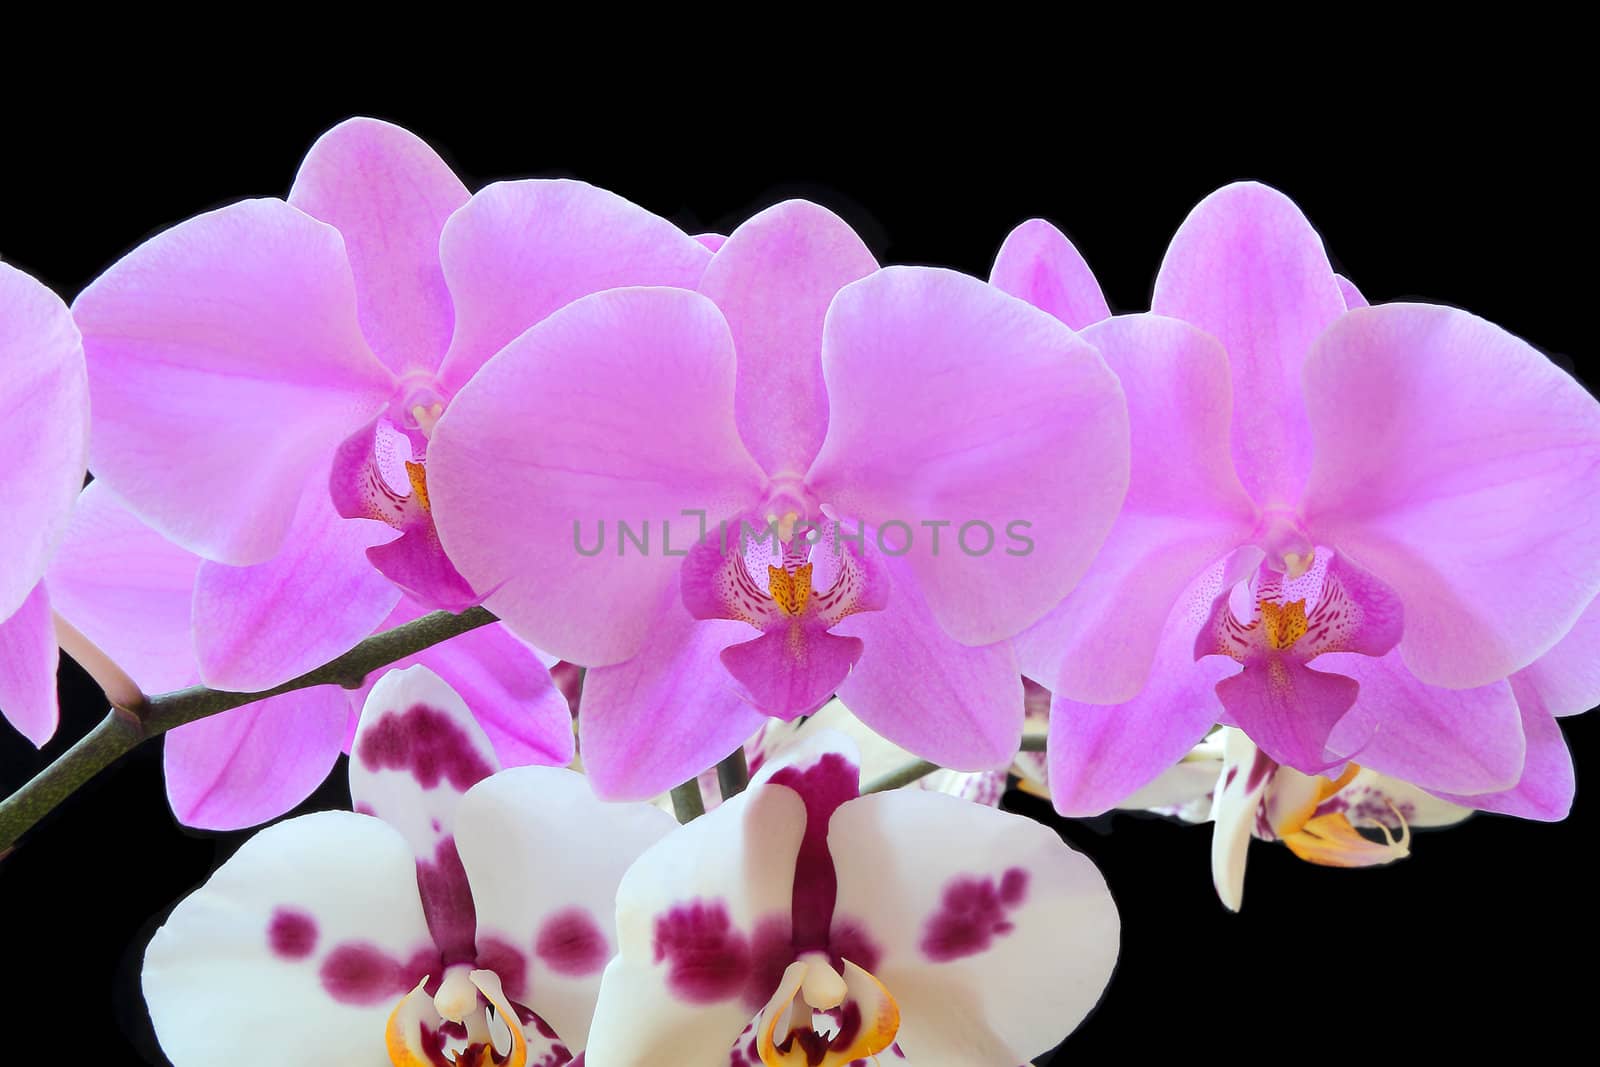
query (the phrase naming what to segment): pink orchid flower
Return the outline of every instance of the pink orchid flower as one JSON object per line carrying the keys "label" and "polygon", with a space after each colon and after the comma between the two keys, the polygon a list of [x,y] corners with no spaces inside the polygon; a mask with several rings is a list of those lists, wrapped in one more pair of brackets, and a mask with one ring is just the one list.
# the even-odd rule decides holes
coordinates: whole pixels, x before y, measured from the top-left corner
{"label": "pink orchid flower", "polygon": [[51,291],[18,270],[0,262],[0,406],[6,413],[0,428],[0,500],[4,500],[5,518],[0,523],[0,714],[37,747],[55,734],[59,716],[55,679],[58,655],[49,594],[42,579],[62,536],[84,476],[89,427],[88,390],[82,345],[65,305]]}
{"label": "pink orchid flower", "polygon": [[[204,562],[143,524],[107,485],[97,480],[84,490],[47,578],[58,614],[148,693],[176,690],[198,682],[192,633],[198,578]],[[370,689],[352,691],[329,685],[294,691],[179,727],[164,736],[165,786],[175,815],[187,826],[221,830],[249,827],[283,814],[305,799],[327,776],[342,749],[349,750],[353,724]],[[572,760],[573,740],[568,707],[536,653],[496,624],[445,641],[398,665],[425,664],[466,697],[502,765],[564,765]],[[404,597],[379,629],[401,624],[422,613],[420,607]],[[316,639],[296,627],[273,630],[271,640],[288,644]]]}
{"label": "pink orchid flower", "polygon": [[145,996],[161,1046],[177,1067],[299,1063],[392,1064],[398,1067],[559,1067],[579,1057],[589,1036],[602,971],[619,940],[612,918],[618,883],[635,858],[672,830],[673,820],[647,805],[602,805],[577,773],[552,767],[499,770],[493,750],[463,699],[424,666],[388,672],[369,694],[356,735],[349,779],[357,813],[322,812],[285,821],[255,835],[175,911],[151,941],[142,970]]}
{"label": "pink orchid flower", "polygon": [[[1016,750],[1022,724],[1020,678],[1008,638],[1050,608],[1076,582],[1113,520],[1125,487],[1126,414],[1120,390],[1096,353],[1049,316],[970,277],[928,268],[879,269],[859,238],[834,214],[800,200],[771,207],[737,229],[715,255],[698,291],[625,289],[581,299],[534,327],[488,362],[440,421],[431,444],[436,522],[452,559],[495,612],[525,639],[588,668],[579,718],[585,765],[602,796],[644,799],[694,775],[738,747],[769,715],[786,719],[814,710],[836,692],[872,729],[916,754],[963,771],[1005,767]],[[642,523],[647,545],[628,544],[620,525]],[[594,550],[596,525],[613,536]],[[1029,545],[1006,539],[1025,528]],[[745,543],[751,529],[772,540]]]}
{"label": "pink orchid flower", "polygon": [[592,1067],[641,1067],[662,1063],[743,1067],[844,1067],[876,1058],[928,1067],[1023,1063],[1056,1045],[1090,1011],[1109,979],[1118,951],[1120,919],[1095,866],[1037,822],[937,792],[905,789],[859,797],[859,771],[848,739],[822,733],[758,775],[749,789],[647,850],[622,880],[617,899],[618,954],[606,970],[587,1054]]}
{"label": "pink orchid flower", "polygon": [[[1050,785],[1056,807],[1066,815],[1105,811],[1174,762],[1216,722],[1242,727],[1273,761],[1315,776],[1352,759],[1446,797],[1473,796],[1533,818],[1561,817],[1549,801],[1559,784],[1523,770],[1549,765],[1546,743],[1562,744],[1551,715],[1582,709],[1523,697],[1509,676],[1535,669],[1548,685],[1600,699],[1594,670],[1576,648],[1552,652],[1600,591],[1600,407],[1578,383],[1524,341],[1460,310],[1420,304],[1369,306],[1332,270],[1316,232],[1290,201],[1270,188],[1241,183],[1202,201],[1176,234],[1157,279],[1152,314],[1103,320],[1082,330],[1122,379],[1133,428],[1133,465],[1127,503],[1099,558],[1073,594],[1015,642],[1024,673],[1052,690]],[[1079,278],[1075,267],[1005,262],[996,278]],[[1047,260],[1066,256],[1060,243],[1007,244]]]}
{"label": "pink orchid flower", "polygon": [[[288,199],[251,199],[190,219],[154,237],[115,264],[78,297],[72,310],[84,334],[96,419],[89,467],[162,533],[203,558],[197,582],[195,632],[202,679],[214,687],[257,692],[327,661],[369,634],[393,611],[403,592],[431,608],[461,610],[479,599],[440,549],[430,510],[428,439],[441,412],[487,358],[534,322],[582,294],[623,284],[696,285],[711,252],[667,222],[608,192],[573,181],[530,180],[494,183],[472,196],[429,146],[401,128],[369,119],[351,119],[322,136],[303,162]],[[302,633],[290,656],[261,652],[283,628]]]}

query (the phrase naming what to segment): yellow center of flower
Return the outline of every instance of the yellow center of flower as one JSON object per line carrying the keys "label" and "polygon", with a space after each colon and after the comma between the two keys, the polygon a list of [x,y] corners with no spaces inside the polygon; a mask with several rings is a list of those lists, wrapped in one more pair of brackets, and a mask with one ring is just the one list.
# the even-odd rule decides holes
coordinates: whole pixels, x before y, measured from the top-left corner
{"label": "yellow center of flower", "polygon": [[431,511],[426,482],[425,468],[423,464],[407,460],[404,464],[413,493],[421,507],[426,511]]}
{"label": "yellow center of flower", "polygon": [[1304,599],[1281,605],[1275,602],[1263,599],[1259,602],[1264,636],[1270,648],[1281,650],[1289,649],[1307,632],[1308,624]]}
{"label": "yellow center of flower", "polygon": [[[844,1067],[877,1055],[893,1044],[901,1022],[897,1003],[878,979],[846,959],[841,975],[821,953],[811,953],[788,966],[775,993],[756,1021],[757,1049],[766,1067]],[[818,1018],[827,1020],[825,1030],[817,1026]]]}
{"label": "yellow center of flower", "polygon": [[[399,1001],[388,1020],[385,1032],[386,1050],[394,1067],[436,1067],[441,1058],[457,1067],[528,1067],[528,1049],[520,1021],[494,971],[474,970],[469,973],[454,971],[447,975],[437,994],[431,997],[425,992],[425,980]],[[463,1047],[448,1050],[440,1029],[446,1021],[464,1025],[467,1036]],[[489,1008],[480,1010],[480,995]]]}
{"label": "yellow center of flower", "polygon": [[781,567],[768,566],[769,592],[772,598],[787,615],[798,617],[803,613],[812,591],[811,580],[813,564],[807,563],[797,567],[791,572]]}
{"label": "yellow center of flower", "polygon": [[1342,867],[1361,867],[1385,864],[1406,857],[1409,853],[1410,829],[1403,816],[1390,805],[1400,822],[1401,838],[1397,842],[1386,825],[1377,825],[1385,840],[1381,842],[1362,835],[1343,812],[1315,813],[1318,807],[1352,782],[1361,769],[1352,762],[1337,780],[1319,778],[1319,788],[1308,796],[1301,806],[1284,814],[1273,829],[1295,855],[1303,860],[1320,865]]}

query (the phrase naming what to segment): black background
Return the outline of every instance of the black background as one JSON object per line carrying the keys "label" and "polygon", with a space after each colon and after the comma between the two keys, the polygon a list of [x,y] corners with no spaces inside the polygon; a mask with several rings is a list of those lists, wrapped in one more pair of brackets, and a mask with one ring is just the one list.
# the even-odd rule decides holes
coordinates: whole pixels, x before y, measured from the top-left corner
{"label": "black background", "polygon": [[[1463,306],[1527,338],[1569,366],[1592,346],[1595,271],[1579,258],[1594,236],[1592,122],[1565,111],[1558,86],[1525,109],[1490,93],[1482,101],[1433,90],[1374,103],[1327,91],[1287,120],[1257,110],[1282,87],[1270,83],[1195,107],[1182,91],[1151,116],[1121,119],[1046,93],[1035,115],[1017,115],[1004,96],[972,95],[952,111],[918,112],[912,87],[877,88],[864,99],[799,110],[775,101],[759,121],[692,102],[643,98],[634,106],[579,113],[565,94],[534,85],[488,112],[481,101],[426,104],[381,92],[327,98],[316,107],[218,98],[204,83],[137,101],[113,91],[81,111],[20,102],[6,113],[0,162],[0,255],[70,297],[145,236],[197,212],[244,196],[285,195],[301,155],[321,131],[350,113],[376,114],[411,127],[440,150],[472,188],[499,177],[571,174],[615,190],[695,231],[727,230],[764,205],[794,194],[820,200],[853,222],[884,262],[939,263],[983,276],[1010,227],[1036,214],[1056,220],[1088,257],[1116,311],[1143,309],[1166,241],[1195,201],[1230,179],[1260,178],[1291,194],[1321,231],[1337,264],[1375,302],[1410,297]],[[1352,872],[1301,865],[1280,846],[1254,845],[1243,914],[1225,914],[1210,890],[1207,830],[1127,815],[1061,825],[1061,833],[1099,863],[1123,912],[1123,958],[1101,1005],[1055,1060],[1097,1064],[1159,1054],[1394,1058],[1478,1054],[1503,1042],[1588,1043],[1596,940],[1592,851],[1600,746],[1593,717],[1564,720],[1581,784],[1571,819],[1549,826],[1483,815],[1456,829],[1418,834],[1411,858],[1390,868]],[[0,865],[0,975],[10,1038],[0,1061],[48,1044],[103,1064],[159,1062],[136,985],[142,947],[168,908],[209,874],[244,838],[182,830],[164,804],[158,742],[132,754],[70,800]],[[0,729],[0,789],[11,790],[85,732],[104,710],[92,685],[66,665],[62,730],[42,753]],[[348,804],[341,767],[301,811]],[[1017,808],[1043,816],[1043,806],[1014,796]]]}

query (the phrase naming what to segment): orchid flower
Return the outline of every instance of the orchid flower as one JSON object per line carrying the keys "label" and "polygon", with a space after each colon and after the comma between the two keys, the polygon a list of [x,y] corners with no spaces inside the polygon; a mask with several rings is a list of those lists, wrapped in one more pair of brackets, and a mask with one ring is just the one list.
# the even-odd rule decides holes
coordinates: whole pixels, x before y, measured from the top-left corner
{"label": "orchid flower", "polygon": [[561,768],[520,768],[498,771],[494,752],[461,697],[424,666],[388,672],[367,697],[352,756],[349,783],[358,813],[324,812],[291,819],[258,833],[175,911],[153,939],[144,960],[143,987],[158,1038],[176,1067],[291,1063],[392,1064],[396,1067],[553,1067],[571,1062],[589,1039],[601,972],[617,941],[611,911],[619,880],[635,858],[672,829],[671,819],[647,805],[604,805],[595,800],[580,775]]}
{"label": "orchid flower", "polygon": [[[198,680],[191,626],[201,560],[142,523],[103,481],[84,489],[47,578],[58,613],[95,649],[150,693],[185,688]],[[293,691],[176,728],[164,738],[166,789],[174,812],[184,824],[209,829],[239,829],[279,816],[301,802],[327,777],[342,749],[349,750],[353,727],[372,682],[353,692],[331,685]],[[573,756],[569,709],[534,651],[495,624],[453,638],[398,664],[427,664],[466,697],[501,764],[565,765]],[[403,597],[381,629],[400,624],[419,614],[421,608]],[[316,639],[290,627],[272,631],[272,641],[287,643]]]}
{"label": "orchid flower", "polygon": [[18,270],[0,262],[0,405],[6,413],[0,426],[0,494],[7,514],[0,524],[0,713],[37,747],[54,735],[59,717],[56,690],[57,644],[51,617],[50,597],[42,578],[63,535],[77,492],[82,484],[88,447],[88,391],[81,340],[64,304],[51,291]]}
{"label": "orchid flower", "polygon": [[737,748],[769,715],[787,720],[815,710],[836,693],[876,732],[920,756],[961,771],[1005,767],[1016,750],[1021,727],[1020,678],[1008,638],[1050,608],[1078,579],[1113,520],[1124,490],[1126,427],[1123,397],[1097,354],[1051,317],[976,280],[944,270],[876,267],[859,238],[835,215],[799,200],[768,209],[738,228],[716,254],[697,292],[628,288],[581,299],[529,330],[487,363],[440,420],[430,447],[436,522],[451,558],[493,611],[526,640],[587,667],[579,719],[584,764],[601,796],[645,798],[691,777]]}
{"label": "orchid flower", "polygon": [[[251,199],[192,218],[148,240],[104,273],[75,302],[73,313],[84,334],[96,418],[89,467],[161,533],[203,558],[196,583],[194,629],[202,679],[213,687],[254,692],[270,687],[345,652],[386,620],[404,592],[430,609],[462,610],[479,599],[440,549],[430,509],[429,436],[442,411],[487,358],[530,325],[579,295],[621,284],[696,284],[710,252],[667,222],[614,195],[575,181],[496,182],[472,196],[438,156],[410,132],[370,119],[351,119],[322,136],[303,162],[287,200]],[[291,649],[272,639],[286,629],[300,634]]]}
{"label": "orchid flower", "polygon": [[[1538,669],[1552,686],[1600,692],[1581,656],[1551,652],[1600,591],[1600,407],[1582,386],[1531,346],[1491,324],[1452,308],[1410,303],[1370,307],[1332,270],[1319,238],[1292,202],[1270,188],[1241,183],[1202,201],[1177,232],[1157,279],[1152,314],[1104,320],[1081,331],[1119,375],[1131,409],[1133,465],[1126,507],[1094,566],[1070,597],[1015,642],[1024,673],[1052,691],[1050,789],[1058,811],[1071,815],[1103,812],[1172,764],[1216,722],[1239,726],[1275,762],[1315,776],[1351,760],[1445,796],[1499,796],[1534,818],[1551,818],[1553,781],[1537,781],[1535,750],[1558,735],[1549,706],[1520,698],[1508,677]],[[996,277],[1079,277],[1067,269],[1013,262],[996,265]],[[1061,245],[1044,242],[1016,254],[1062,257]]]}
{"label": "orchid flower", "polygon": [[847,738],[821,733],[757,775],[749,789],[650,848],[631,868],[618,890],[618,954],[606,970],[588,1052],[589,1067],[640,1067],[659,1063],[781,1067],[845,1067],[888,1052],[920,1067],[1012,1067],[1054,1046],[1089,1012],[1109,979],[1118,949],[1119,921],[1113,902],[1093,864],[1036,822],[936,792],[904,789],[858,797],[859,770]]}

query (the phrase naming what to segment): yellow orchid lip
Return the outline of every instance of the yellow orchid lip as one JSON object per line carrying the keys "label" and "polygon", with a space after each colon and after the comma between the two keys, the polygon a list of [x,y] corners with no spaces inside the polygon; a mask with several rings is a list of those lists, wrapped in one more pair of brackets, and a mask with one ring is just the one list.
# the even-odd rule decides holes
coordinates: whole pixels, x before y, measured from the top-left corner
{"label": "yellow orchid lip", "polygon": [[[437,997],[426,993],[426,978],[398,1002],[385,1027],[385,1046],[393,1067],[437,1067],[441,1056],[458,1067],[527,1067],[528,1049],[519,1019],[505,994],[498,976],[490,970],[473,970],[461,981],[445,980]],[[446,1052],[441,1031],[446,1021],[467,1024],[468,1044],[458,1052]],[[478,998],[463,999],[462,991],[469,983],[493,1009],[493,1018],[477,1012]],[[509,1036],[497,1042],[494,1035],[495,1020]],[[497,1046],[509,1046],[505,1054],[497,1051]]]}
{"label": "yellow orchid lip", "polygon": [[[876,1055],[892,1046],[901,1024],[898,1005],[888,990],[875,976],[847,960],[842,961],[842,972],[834,970],[825,956],[815,952],[789,965],[775,993],[757,1019],[757,1049],[765,1067],[843,1067]],[[818,1012],[828,1012],[837,1028],[825,1036],[813,1024]]]}

